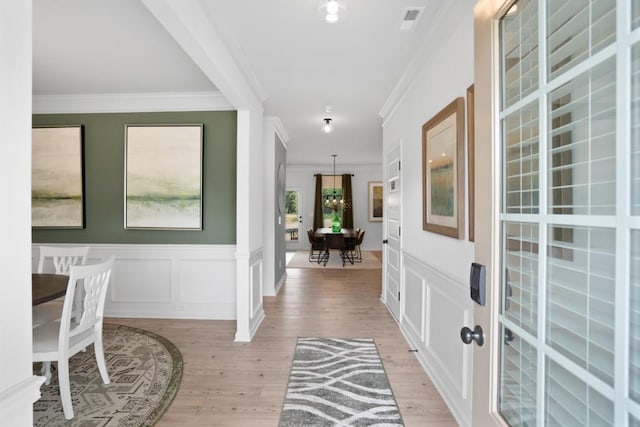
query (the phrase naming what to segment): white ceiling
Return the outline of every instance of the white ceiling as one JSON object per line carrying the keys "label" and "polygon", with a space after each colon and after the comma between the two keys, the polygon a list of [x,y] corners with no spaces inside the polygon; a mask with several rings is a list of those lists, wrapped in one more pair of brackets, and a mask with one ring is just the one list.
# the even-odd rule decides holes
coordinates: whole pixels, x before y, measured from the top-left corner
{"label": "white ceiling", "polygon": [[[382,143],[380,110],[415,55],[425,56],[420,51],[441,2],[434,0],[346,0],[347,10],[338,24],[327,24],[318,8],[319,0],[200,0],[232,56],[251,78],[255,78],[266,97],[264,104],[265,114],[279,117],[289,137],[287,164],[332,164],[331,153],[338,153],[338,163],[363,164],[380,164]],[[217,89],[139,0],[34,0],[33,90],[35,95],[109,94],[212,91]],[[415,31],[405,32],[399,30],[405,7],[426,7]],[[328,135],[321,133],[326,104],[331,106],[335,131]]]}

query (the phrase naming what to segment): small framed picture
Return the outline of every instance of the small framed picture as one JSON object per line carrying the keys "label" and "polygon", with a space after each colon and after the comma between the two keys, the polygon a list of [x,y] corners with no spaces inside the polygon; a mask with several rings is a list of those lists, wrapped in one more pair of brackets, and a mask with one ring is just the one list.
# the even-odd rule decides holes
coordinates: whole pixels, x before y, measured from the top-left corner
{"label": "small framed picture", "polygon": [[368,218],[370,222],[378,222],[382,221],[383,215],[383,182],[371,181],[368,184]]}

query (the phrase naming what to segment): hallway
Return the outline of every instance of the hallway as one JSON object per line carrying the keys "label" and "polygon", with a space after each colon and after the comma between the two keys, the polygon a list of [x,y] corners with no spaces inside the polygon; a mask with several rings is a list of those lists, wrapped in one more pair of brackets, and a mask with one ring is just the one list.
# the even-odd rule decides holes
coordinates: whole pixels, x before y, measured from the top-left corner
{"label": "hallway", "polygon": [[120,323],[153,331],[173,341],[183,354],[185,371],[180,389],[172,405],[157,426],[277,426],[286,388],[296,337],[374,337],[406,426],[456,426],[455,420],[403,338],[397,325],[380,300],[381,270],[301,269],[287,269],[288,277],[278,296],[265,298],[266,318],[252,343],[234,343],[235,321],[219,321],[146,319],[107,319],[108,323]]}

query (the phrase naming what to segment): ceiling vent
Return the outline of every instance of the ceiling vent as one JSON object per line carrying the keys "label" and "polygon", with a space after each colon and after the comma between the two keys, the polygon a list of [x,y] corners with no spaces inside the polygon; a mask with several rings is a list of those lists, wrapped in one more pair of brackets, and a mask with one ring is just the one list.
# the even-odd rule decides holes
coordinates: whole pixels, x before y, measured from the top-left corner
{"label": "ceiling vent", "polygon": [[424,11],[424,7],[411,7],[403,9],[402,20],[400,27],[400,30],[405,31],[413,31],[422,15],[423,11]]}

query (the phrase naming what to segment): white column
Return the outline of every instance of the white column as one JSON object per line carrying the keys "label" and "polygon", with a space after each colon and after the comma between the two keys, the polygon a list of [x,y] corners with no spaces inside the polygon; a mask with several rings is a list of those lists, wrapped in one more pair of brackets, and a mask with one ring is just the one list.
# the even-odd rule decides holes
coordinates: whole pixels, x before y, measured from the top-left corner
{"label": "white column", "polygon": [[3,225],[0,264],[3,278],[0,290],[0,344],[0,424],[18,426],[33,425],[32,405],[40,396],[39,388],[45,378],[32,376],[31,281],[31,115],[32,49],[32,0],[8,0],[0,3],[0,95],[0,185],[3,207],[0,211],[0,220]]}
{"label": "white column", "polygon": [[236,225],[237,311],[236,315],[237,321],[236,341],[250,341],[264,318],[262,300],[263,260],[263,173],[263,118],[261,107],[248,110],[237,110],[237,138]]}

